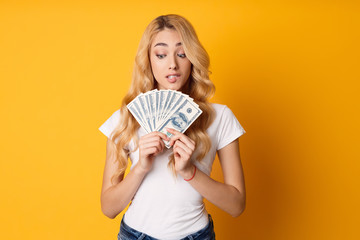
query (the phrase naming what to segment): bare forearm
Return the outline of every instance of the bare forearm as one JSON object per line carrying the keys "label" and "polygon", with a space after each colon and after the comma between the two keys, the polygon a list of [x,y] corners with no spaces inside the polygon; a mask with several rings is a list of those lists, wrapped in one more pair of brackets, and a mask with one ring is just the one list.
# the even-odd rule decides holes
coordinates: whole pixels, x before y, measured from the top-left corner
{"label": "bare forearm", "polygon": [[189,183],[205,198],[220,208],[234,217],[238,216],[244,211],[245,207],[245,193],[240,191],[233,186],[215,181],[198,169],[195,176]]}
{"label": "bare forearm", "polygon": [[140,170],[136,165],[127,175],[121,182],[107,189],[101,196],[101,205],[103,213],[110,218],[115,218],[119,213],[123,211],[132,199],[141,183],[146,174],[145,171]]}

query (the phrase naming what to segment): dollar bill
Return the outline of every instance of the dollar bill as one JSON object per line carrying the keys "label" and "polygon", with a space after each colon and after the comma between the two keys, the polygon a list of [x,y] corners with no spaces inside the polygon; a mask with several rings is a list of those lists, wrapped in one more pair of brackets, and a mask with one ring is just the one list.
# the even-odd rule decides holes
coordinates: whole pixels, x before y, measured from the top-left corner
{"label": "dollar bill", "polygon": [[[155,131],[163,132],[165,134],[170,137],[173,135],[166,131],[166,128],[171,128],[183,133],[187,130],[192,123],[201,115],[202,111],[199,107],[189,96],[178,91],[170,90],[155,90],[157,89],[140,94],[127,105],[128,109],[142,128],[148,133]],[[168,142],[164,141],[167,148],[170,147]]]}

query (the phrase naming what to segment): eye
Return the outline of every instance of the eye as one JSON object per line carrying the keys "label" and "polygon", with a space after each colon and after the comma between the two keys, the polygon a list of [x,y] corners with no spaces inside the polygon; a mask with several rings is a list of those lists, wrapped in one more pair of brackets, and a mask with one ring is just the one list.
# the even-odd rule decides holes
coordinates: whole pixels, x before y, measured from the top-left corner
{"label": "eye", "polygon": [[166,55],[164,54],[156,54],[156,56],[160,59],[164,58]]}
{"label": "eye", "polygon": [[184,54],[178,54],[179,57],[184,58],[187,56]]}

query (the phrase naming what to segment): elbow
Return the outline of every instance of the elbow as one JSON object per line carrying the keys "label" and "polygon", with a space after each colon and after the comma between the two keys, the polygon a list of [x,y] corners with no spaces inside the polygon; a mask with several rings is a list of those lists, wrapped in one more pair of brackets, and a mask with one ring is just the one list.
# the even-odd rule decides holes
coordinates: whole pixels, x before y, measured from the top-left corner
{"label": "elbow", "polygon": [[111,219],[114,219],[118,214],[114,209],[113,205],[107,200],[106,199],[103,195],[101,198],[101,210],[103,214],[107,217]]}
{"label": "elbow", "polygon": [[245,209],[245,204],[244,206],[240,206],[236,209],[229,214],[234,218],[238,217],[243,213]]}
{"label": "elbow", "polygon": [[235,218],[238,217],[245,211],[246,203],[245,195],[243,195],[241,199],[236,206],[229,214],[233,217]]}
{"label": "elbow", "polygon": [[107,217],[111,219],[114,219],[117,215],[118,214],[114,214],[114,212],[108,207],[104,206],[104,204],[101,204],[101,209],[103,214]]}
{"label": "elbow", "polygon": [[105,216],[106,216],[111,219],[115,219],[116,215],[109,213],[107,213],[103,212]]}

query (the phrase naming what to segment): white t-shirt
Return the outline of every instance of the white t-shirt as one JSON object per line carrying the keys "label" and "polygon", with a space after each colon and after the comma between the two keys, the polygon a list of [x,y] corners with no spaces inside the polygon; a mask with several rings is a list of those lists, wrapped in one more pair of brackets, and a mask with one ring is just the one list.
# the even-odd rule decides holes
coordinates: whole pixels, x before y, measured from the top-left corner
{"label": "white t-shirt", "polygon": [[[174,239],[179,239],[198,231],[206,226],[208,222],[208,216],[203,201],[203,197],[187,182],[183,180],[180,176],[174,177],[171,171],[167,166],[172,149],[165,148],[164,152],[156,157],[152,169],[145,177],[134,197],[127,211],[124,216],[124,220],[126,224],[135,229],[156,238],[169,240]],[[217,116],[207,131],[212,143],[211,149],[201,162],[194,161],[195,166],[209,176],[210,175],[217,150],[221,149],[245,133],[245,131],[232,112],[227,106],[218,104],[212,104]],[[120,110],[118,110],[99,128],[108,138],[120,120]],[[129,156],[132,163],[131,169],[138,163],[139,150],[134,151]],[[146,131],[140,127],[137,134],[140,137],[146,134]],[[134,150],[134,144],[131,140],[128,147],[130,150]]]}

